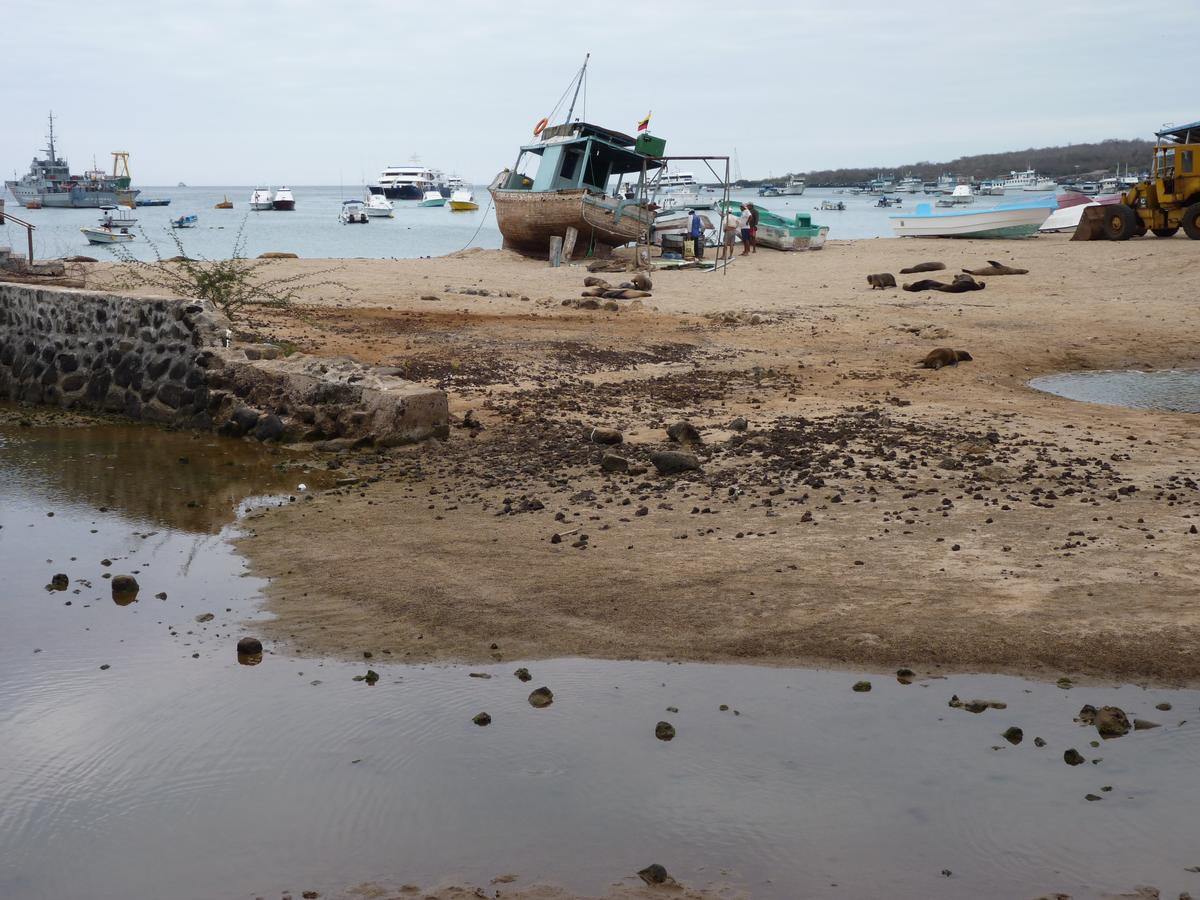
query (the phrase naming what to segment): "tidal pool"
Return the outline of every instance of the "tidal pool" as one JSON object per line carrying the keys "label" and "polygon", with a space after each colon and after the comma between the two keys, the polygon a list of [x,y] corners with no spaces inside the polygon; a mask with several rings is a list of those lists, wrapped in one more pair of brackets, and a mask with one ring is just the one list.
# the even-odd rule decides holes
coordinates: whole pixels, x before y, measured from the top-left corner
{"label": "tidal pool", "polygon": [[1074,400],[1100,404],[1175,412],[1200,413],[1200,371],[1189,370],[1133,371],[1093,371],[1050,375],[1033,379],[1028,383],[1033,388]]}
{"label": "tidal pool", "polygon": [[[1011,676],[919,674],[908,686],[889,673],[572,659],[510,661],[484,666],[407,666],[389,662],[385,646],[360,663],[296,658],[271,645],[258,666],[239,665],[235,641],[255,630],[261,586],[226,541],[247,503],[285,502],[303,473],[277,471],[278,457],[240,443],[137,427],[0,428],[0,896],[7,900],[268,897],[314,889],[329,898],[362,881],[428,884],[453,876],[483,884],[504,872],[597,893],[653,861],[692,885],[733,884],[753,897],[1023,897],[1058,890],[1080,897],[1152,883],[1169,896],[1200,887],[1193,822],[1200,799],[1200,692],[1112,685],[1060,688]],[[1090,747],[1097,733],[1072,721],[1084,703],[1117,705],[1163,726]],[[142,587],[135,603],[115,604],[105,575],[134,574]],[[978,715],[946,705],[954,695],[1007,702]],[[553,705],[534,710],[527,694],[542,684],[554,690]],[[655,738],[659,720],[678,731],[670,743]],[[1072,768],[1062,758],[1073,747],[1089,761]],[[1001,736],[1013,724],[1025,732],[1017,746]],[[369,667],[382,677],[373,685],[353,679]],[[59,572],[70,579],[66,591],[47,589]],[[531,683],[512,677],[519,665],[532,670]],[[486,728],[471,723],[480,710],[493,718]],[[850,690],[865,677],[871,692]]]}

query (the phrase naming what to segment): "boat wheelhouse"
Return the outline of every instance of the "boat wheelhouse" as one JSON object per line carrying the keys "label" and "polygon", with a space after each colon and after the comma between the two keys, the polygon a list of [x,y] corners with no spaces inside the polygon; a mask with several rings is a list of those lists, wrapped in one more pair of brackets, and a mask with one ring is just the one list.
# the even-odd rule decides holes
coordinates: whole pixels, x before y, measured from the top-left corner
{"label": "boat wheelhouse", "polygon": [[897,183],[895,190],[899,193],[909,193],[913,194],[921,192],[924,186],[921,179],[912,175],[908,175]]}
{"label": "boat wheelhouse", "polygon": [[662,153],[664,141],[644,136],[639,139],[589,123],[573,121],[540,129],[538,142],[522,146],[513,168],[501,171],[489,186],[505,248],[541,257],[548,253],[551,237],[565,237],[568,228],[575,228],[578,237],[571,254],[607,256],[614,247],[646,238],[655,213],[636,199],[627,199],[621,186],[629,180],[641,187],[642,172],[660,169],[664,164],[654,155],[638,151],[639,146]]}
{"label": "boat wheelhouse", "polygon": [[786,196],[796,196],[803,195],[806,189],[806,182],[804,178],[794,176],[789,179],[787,183],[783,186],[781,193]]}

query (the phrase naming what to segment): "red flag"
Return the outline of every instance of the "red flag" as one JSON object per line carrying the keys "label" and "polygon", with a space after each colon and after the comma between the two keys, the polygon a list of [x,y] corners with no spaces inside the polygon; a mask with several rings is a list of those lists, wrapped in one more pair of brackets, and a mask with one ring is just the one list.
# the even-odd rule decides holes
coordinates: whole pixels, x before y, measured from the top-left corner
{"label": "red flag", "polygon": [[637,131],[642,132],[648,130],[651,115],[649,112],[644,119],[640,120],[637,126]]}

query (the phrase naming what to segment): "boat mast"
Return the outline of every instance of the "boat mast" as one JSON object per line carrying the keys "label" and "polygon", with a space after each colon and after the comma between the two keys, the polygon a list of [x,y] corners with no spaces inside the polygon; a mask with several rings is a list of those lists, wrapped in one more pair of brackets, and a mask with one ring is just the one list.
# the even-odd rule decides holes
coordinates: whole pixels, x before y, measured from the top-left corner
{"label": "boat mast", "polygon": [[573,113],[584,78],[586,74],[586,69],[591,56],[589,51],[585,57],[585,61],[576,79],[575,90],[566,120],[567,125],[573,120]]}
{"label": "boat mast", "polygon": [[49,118],[48,151],[50,160],[53,165],[57,160],[56,158],[53,127],[53,116],[52,111],[49,114]]}

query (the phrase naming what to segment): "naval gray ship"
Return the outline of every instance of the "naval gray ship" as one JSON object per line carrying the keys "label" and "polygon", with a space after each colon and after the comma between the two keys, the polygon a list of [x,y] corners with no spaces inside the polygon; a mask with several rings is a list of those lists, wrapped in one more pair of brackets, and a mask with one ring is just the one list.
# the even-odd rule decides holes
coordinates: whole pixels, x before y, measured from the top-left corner
{"label": "naval gray ship", "polygon": [[45,158],[34,157],[29,172],[18,180],[9,180],[4,183],[23,207],[40,205],[45,207],[94,208],[110,205],[134,205],[139,190],[130,188],[131,179],[128,173],[127,161],[125,174],[116,175],[116,160],[127,160],[127,154],[114,152],[114,173],[110,175],[98,169],[88,170],[82,175],[71,175],[67,161],[56,154],[53,125],[54,119],[51,112],[49,119],[48,147],[44,148]]}

